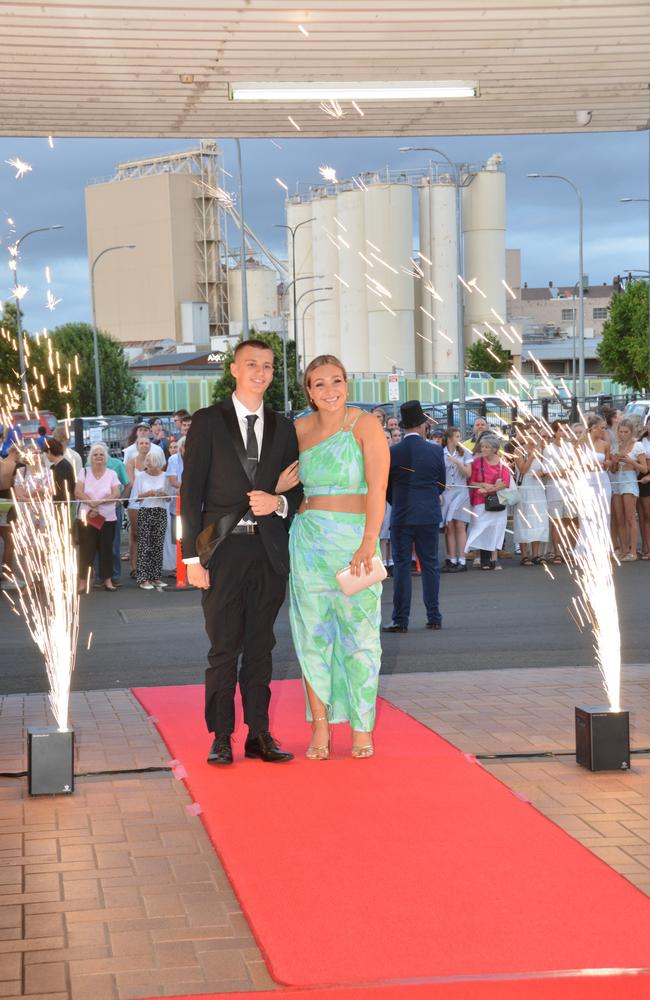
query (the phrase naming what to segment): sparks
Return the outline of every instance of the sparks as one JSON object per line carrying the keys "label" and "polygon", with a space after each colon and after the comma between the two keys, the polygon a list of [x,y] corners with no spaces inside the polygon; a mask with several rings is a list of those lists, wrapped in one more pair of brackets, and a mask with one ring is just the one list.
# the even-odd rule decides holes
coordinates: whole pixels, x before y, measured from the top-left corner
{"label": "sparks", "polygon": [[45,266],[45,276],[47,284],[51,284],[51,274],[49,266]]}
{"label": "sparks", "polygon": [[364,112],[362,110],[356,102],[356,101],[352,100],[352,105],[359,115],[363,117],[364,116]]}
{"label": "sparks", "polygon": [[56,307],[62,300],[61,298],[56,298],[52,290],[48,288],[47,291],[47,298],[46,305],[49,310],[53,312]]}
{"label": "sparks", "polygon": [[21,301],[28,292],[29,290],[29,286],[19,284],[13,288],[13,294],[17,301]]}
{"label": "sparks", "polygon": [[280,178],[276,177],[275,180],[277,184],[281,187],[288,193],[289,189],[287,184],[283,181]]}
{"label": "sparks", "polygon": [[394,317],[396,317],[397,313],[390,308],[383,300],[380,300],[380,305]]}
{"label": "sparks", "polygon": [[339,102],[335,98],[328,101],[320,102],[319,107],[330,117],[337,119],[344,117],[345,113]]}
{"label": "sparks", "polygon": [[54,148],[54,140],[52,135],[49,135],[48,138],[48,144],[50,148]]}
{"label": "sparks", "polygon": [[27,173],[32,171],[32,166],[18,158],[7,160],[4,162],[16,170],[15,178],[18,179],[22,178]]}
{"label": "sparks", "polygon": [[[275,140],[273,139],[268,140],[277,148],[281,150],[282,150],[283,147]],[[300,130],[299,127],[298,130]]]}
{"label": "sparks", "polygon": [[319,172],[322,178],[331,183],[337,184],[336,170],[332,167],[323,165],[319,168]]}
{"label": "sparks", "polygon": [[512,299],[516,299],[516,296],[512,289],[505,280],[506,279],[502,279],[502,284]]}
{"label": "sparks", "polygon": [[292,125],[297,131],[301,131],[301,128],[298,124],[293,118],[293,117],[289,115],[288,118],[289,121]]}
{"label": "sparks", "polygon": [[345,287],[348,288],[350,287],[348,282],[343,279],[336,273],[334,273],[334,276],[339,282],[341,284]]}
{"label": "sparks", "polygon": [[309,37],[309,33],[306,29],[302,24],[298,24],[298,29],[304,36],[305,37]]}
{"label": "sparks", "polygon": [[51,474],[32,464],[32,474],[25,475],[14,491],[16,518],[13,525],[16,565],[27,586],[17,591],[18,606],[31,637],[43,655],[50,686],[49,697],[50,705],[59,730],[67,729],[71,677],[75,662],[79,623],[79,596],[77,592],[77,550],[73,543],[69,523],[67,504],[54,505]]}

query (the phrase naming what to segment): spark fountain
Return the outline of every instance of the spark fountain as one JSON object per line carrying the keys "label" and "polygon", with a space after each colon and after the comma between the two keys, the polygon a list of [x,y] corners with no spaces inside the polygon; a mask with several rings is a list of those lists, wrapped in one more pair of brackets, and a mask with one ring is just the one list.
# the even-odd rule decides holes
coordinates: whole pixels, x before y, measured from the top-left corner
{"label": "spark fountain", "polygon": [[39,475],[36,469],[34,474],[27,473],[12,493],[17,513],[13,526],[16,565],[26,584],[16,591],[16,600],[4,592],[15,613],[23,617],[32,639],[43,655],[50,687],[48,702],[57,725],[28,728],[28,783],[30,795],[71,793],[74,789],[74,732],[69,726],[69,701],[71,678],[76,656],[79,624],[79,596],[77,592],[77,555],[70,528],[69,503],[55,504],[47,474]]}
{"label": "spark fountain", "polygon": [[[570,429],[566,440],[555,453],[547,451],[544,456],[545,471],[555,480],[566,508],[571,515],[568,528],[559,522],[564,560],[579,589],[579,596],[572,601],[579,627],[591,626],[594,638],[594,650],[608,704],[575,706],[576,762],[594,771],[630,768],[629,713],[620,708],[621,672],[620,630],[612,566],[618,564],[611,540],[607,496],[604,483],[604,473],[587,436],[583,414],[579,429]],[[542,433],[551,431],[547,422],[532,415],[526,406],[518,402],[521,414]],[[548,377],[542,366],[536,362],[543,379]],[[557,393],[549,379],[548,388]]]}

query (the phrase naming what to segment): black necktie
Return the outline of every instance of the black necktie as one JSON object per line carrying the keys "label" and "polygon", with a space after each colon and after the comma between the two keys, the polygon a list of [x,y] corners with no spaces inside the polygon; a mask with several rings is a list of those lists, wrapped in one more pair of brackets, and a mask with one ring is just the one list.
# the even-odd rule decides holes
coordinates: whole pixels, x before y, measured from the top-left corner
{"label": "black necktie", "polygon": [[248,414],[246,417],[247,425],[246,454],[252,474],[254,475],[259,458],[258,443],[254,427],[258,417],[256,414]]}
{"label": "black necktie", "polygon": [[[259,457],[258,443],[254,427],[258,418],[256,414],[248,414],[246,417],[247,425],[246,448],[246,453],[250,474],[251,480],[255,480],[254,479]],[[255,521],[255,517],[250,507],[243,517],[243,521]]]}

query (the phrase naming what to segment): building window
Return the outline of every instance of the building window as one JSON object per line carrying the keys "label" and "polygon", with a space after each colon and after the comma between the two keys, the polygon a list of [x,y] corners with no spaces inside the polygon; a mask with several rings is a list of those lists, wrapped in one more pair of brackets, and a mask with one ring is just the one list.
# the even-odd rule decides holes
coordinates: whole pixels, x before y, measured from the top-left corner
{"label": "building window", "polygon": [[561,317],[562,321],[573,321],[575,317],[575,311],[572,307],[571,309],[562,309],[561,313]]}
{"label": "building window", "polygon": [[608,315],[608,307],[594,307],[593,312],[593,320],[603,320],[607,319]]}

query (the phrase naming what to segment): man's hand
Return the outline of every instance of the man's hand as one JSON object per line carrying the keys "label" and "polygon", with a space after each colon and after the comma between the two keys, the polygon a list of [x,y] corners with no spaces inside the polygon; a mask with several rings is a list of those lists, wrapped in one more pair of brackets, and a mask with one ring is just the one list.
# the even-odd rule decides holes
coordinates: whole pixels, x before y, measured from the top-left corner
{"label": "man's hand", "polygon": [[187,579],[190,584],[195,587],[206,590],[210,588],[210,579],[208,570],[199,563],[191,563],[186,566],[187,572]]}
{"label": "man's hand", "polygon": [[269,515],[275,513],[277,509],[278,499],[277,495],[264,492],[265,491],[254,490],[247,494],[249,499],[251,510],[256,517]]}

